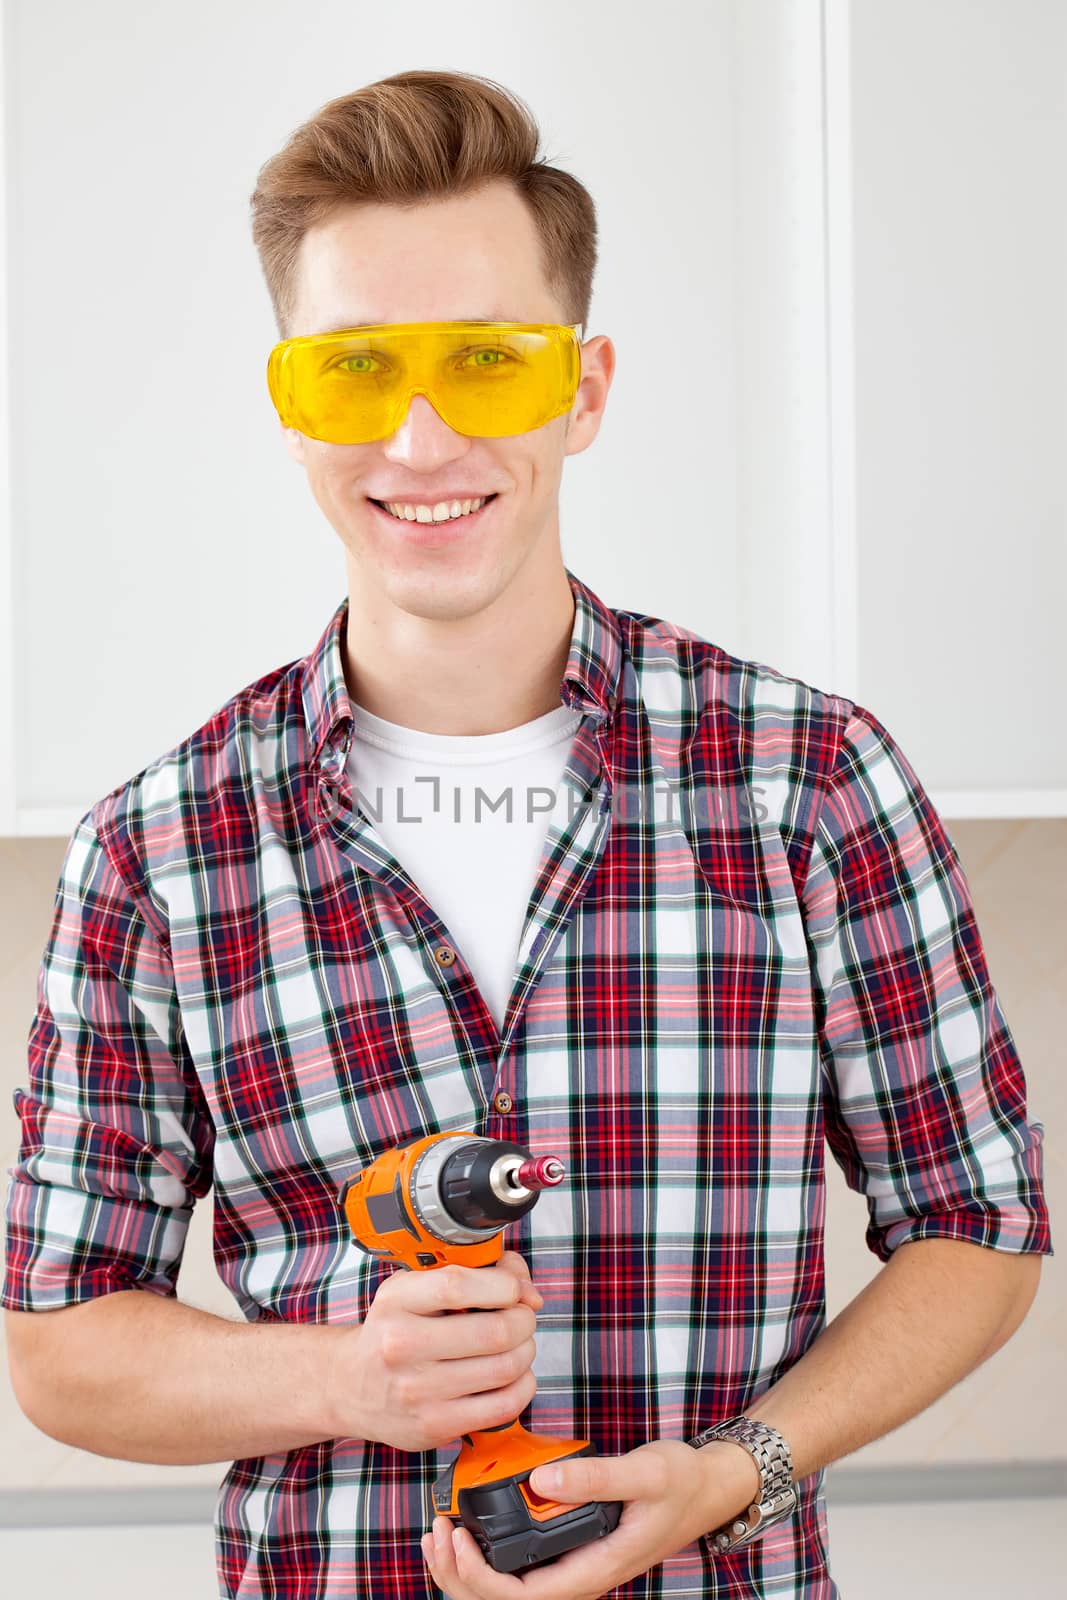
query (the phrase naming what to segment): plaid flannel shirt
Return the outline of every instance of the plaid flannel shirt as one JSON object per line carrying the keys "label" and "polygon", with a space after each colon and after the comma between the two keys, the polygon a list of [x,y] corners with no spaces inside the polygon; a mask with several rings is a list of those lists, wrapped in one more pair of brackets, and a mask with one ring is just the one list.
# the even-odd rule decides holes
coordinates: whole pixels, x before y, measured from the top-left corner
{"label": "plaid flannel shirt", "polygon": [[[991,984],[960,858],[907,759],[873,713],[645,614],[611,609],[568,570],[576,607],[560,702],[582,711],[530,897],[506,1019],[498,1031],[456,942],[355,802],[345,769],[353,730],[343,667],[347,598],[307,657],[271,671],[236,695],[194,734],[98,802],[78,821],[62,867],[29,1040],[29,1087],[14,1091],[22,1138],[7,1195],[4,1307],[46,1311],[127,1287],[173,1297],[192,1205],[213,1186],[216,1268],[247,1319],[309,1323],[363,1320],[389,1267],[348,1239],[336,1197],[344,1180],[388,1148],[434,1131],[470,1131],[562,1157],[568,1178],[506,1232],[546,1297],[537,1325],[536,1394],[522,1417],[531,1430],[592,1440],[599,1454],[622,1454],[656,1438],[682,1439],[741,1411],[799,1360],[824,1327],[825,1144],[868,1206],[867,1245],[883,1263],[903,1240],[941,1235],[1008,1252],[1053,1253],[1042,1183],[1042,1123],[1026,1120],[1024,1071]],[[434,1596],[418,1542],[432,1520],[431,1486],[459,1445],[418,1454],[348,1436],[233,1463],[220,1483],[215,1516],[220,1593],[228,1597]],[[796,1513],[735,1554],[718,1556],[705,1536],[613,1594],[832,1598],[822,1471],[800,1482]]]}

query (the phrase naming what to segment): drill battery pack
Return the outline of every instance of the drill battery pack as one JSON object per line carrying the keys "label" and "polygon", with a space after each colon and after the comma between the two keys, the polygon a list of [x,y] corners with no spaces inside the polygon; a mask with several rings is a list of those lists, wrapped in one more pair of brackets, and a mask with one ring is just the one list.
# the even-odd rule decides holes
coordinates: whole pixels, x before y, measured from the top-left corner
{"label": "drill battery pack", "polygon": [[[486,1429],[477,1434],[477,1456],[474,1437],[465,1434],[459,1454],[433,1485],[434,1512],[463,1522],[478,1543],[488,1564],[495,1570],[507,1573],[528,1570],[550,1562],[572,1549],[604,1537],[617,1527],[622,1511],[621,1501],[593,1502],[577,1505],[557,1502],[537,1494],[526,1480],[538,1463],[530,1464],[528,1451],[524,1451],[527,1464],[506,1476],[506,1461],[485,1459],[485,1448],[493,1432],[516,1433],[514,1421],[497,1430]],[[544,1436],[532,1437],[520,1428],[525,1444],[543,1447],[552,1442]],[[583,1448],[567,1452],[569,1458],[597,1454],[593,1445],[587,1442]],[[565,1455],[545,1453],[545,1459],[561,1460]]]}

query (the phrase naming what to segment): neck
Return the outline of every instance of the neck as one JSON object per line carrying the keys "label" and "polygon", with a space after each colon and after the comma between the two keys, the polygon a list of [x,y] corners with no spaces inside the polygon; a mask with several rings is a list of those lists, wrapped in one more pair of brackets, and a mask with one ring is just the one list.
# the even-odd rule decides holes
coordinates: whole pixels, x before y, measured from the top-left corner
{"label": "neck", "polygon": [[401,609],[380,592],[350,581],[348,624],[344,644],[345,676],[350,699],[376,716],[424,732],[466,736],[503,732],[560,707],[562,678],[568,656],[574,617],[574,599],[561,558],[541,572],[529,563],[485,607],[464,616],[426,617]]}

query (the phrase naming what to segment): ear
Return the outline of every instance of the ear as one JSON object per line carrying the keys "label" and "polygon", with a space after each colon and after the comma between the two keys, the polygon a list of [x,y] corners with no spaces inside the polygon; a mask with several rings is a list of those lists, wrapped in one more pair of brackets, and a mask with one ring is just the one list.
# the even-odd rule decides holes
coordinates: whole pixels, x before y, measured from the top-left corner
{"label": "ear", "polygon": [[573,406],[566,416],[565,455],[577,454],[588,448],[599,432],[615,367],[615,350],[612,341],[606,335],[598,335],[583,343],[581,376]]}
{"label": "ear", "polygon": [[279,418],[279,424],[288,452],[293,460],[300,464],[305,466],[304,449],[304,437],[298,430],[284,425]]}

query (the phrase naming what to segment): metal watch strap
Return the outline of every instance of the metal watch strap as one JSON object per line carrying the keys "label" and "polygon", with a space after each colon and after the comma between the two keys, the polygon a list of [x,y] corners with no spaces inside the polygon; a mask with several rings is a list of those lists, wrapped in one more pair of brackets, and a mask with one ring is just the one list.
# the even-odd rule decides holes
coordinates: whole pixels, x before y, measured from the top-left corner
{"label": "metal watch strap", "polygon": [[799,1500],[793,1478],[793,1462],[789,1445],[780,1432],[764,1422],[741,1415],[709,1427],[686,1442],[698,1449],[716,1439],[730,1439],[748,1449],[756,1461],[760,1474],[760,1492],[744,1515],[735,1517],[706,1536],[719,1553],[747,1544],[793,1512]]}

